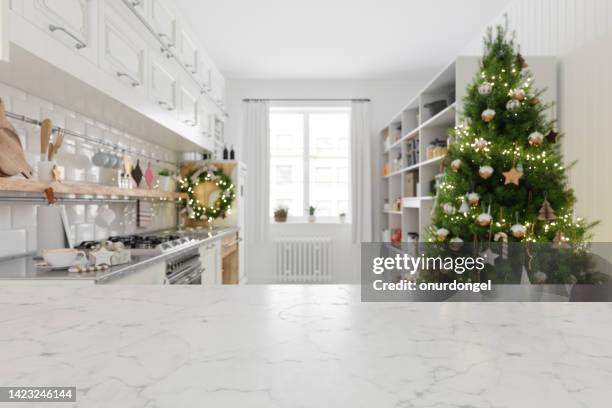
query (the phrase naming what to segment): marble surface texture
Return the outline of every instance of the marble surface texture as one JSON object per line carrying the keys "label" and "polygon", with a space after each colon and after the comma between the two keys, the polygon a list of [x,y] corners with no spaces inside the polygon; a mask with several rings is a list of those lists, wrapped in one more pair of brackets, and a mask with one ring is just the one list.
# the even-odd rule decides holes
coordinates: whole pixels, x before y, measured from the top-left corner
{"label": "marble surface texture", "polygon": [[165,407],[358,407],[567,408],[571,407],[606,408],[612,406],[612,304],[518,303],[360,303],[359,286],[284,286],[265,285],[229,287],[93,287],[3,288],[0,300],[0,386],[78,386],[76,404],[0,404],[4,407],[57,406],[142,408]]}

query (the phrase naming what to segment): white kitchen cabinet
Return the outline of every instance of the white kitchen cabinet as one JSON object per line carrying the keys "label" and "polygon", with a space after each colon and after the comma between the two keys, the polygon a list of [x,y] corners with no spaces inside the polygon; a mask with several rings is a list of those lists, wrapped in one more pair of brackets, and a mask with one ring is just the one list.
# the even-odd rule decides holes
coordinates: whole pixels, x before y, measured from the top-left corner
{"label": "white kitchen cabinet", "polygon": [[200,259],[202,266],[202,285],[211,285],[222,284],[222,278],[221,251],[220,240],[216,240],[210,243],[206,243],[200,247]]}
{"label": "white kitchen cabinet", "polygon": [[222,75],[215,69],[211,71],[211,80],[212,96],[215,102],[223,108],[225,104],[225,81]]}
{"label": "white kitchen cabinet", "polygon": [[160,38],[167,48],[175,48],[177,44],[177,19],[175,14],[169,7],[170,2],[163,0],[151,0],[150,9],[150,14],[149,19],[152,26],[156,32],[156,35]]}
{"label": "white kitchen cabinet", "polygon": [[199,64],[199,72],[197,78],[200,86],[202,86],[207,92],[211,92],[211,65],[206,57],[201,57]]}
{"label": "white kitchen cabinet", "polygon": [[9,42],[8,23],[9,3],[3,0],[0,4],[0,62],[9,62]]}
{"label": "white kitchen cabinet", "polygon": [[99,36],[100,40],[99,55],[99,64],[101,68],[126,86],[133,88],[146,96],[146,60],[148,47],[146,43],[108,3],[115,0],[104,0],[100,2]]}
{"label": "white kitchen cabinet", "polygon": [[184,125],[192,127],[198,127],[198,112],[199,114],[198,104],[199,92],[190,84],[184,83],[179,85],[179,119]]}
{"label": "white kitchen cabinet", "polygon": [[199,53],[197,43],[193,37],[185,30],[181,29],[179,32],[179,57],[182,63],[189,72],[197,78],[199,74]]}
{"label": "white kitchen cabinet", "polygon": [[177,104],[177,95],[178,85],[176,68],[178,68],[170,62],[152,52],[150,54],[149,95],[158,106],[170,112],[176,112]]}
{"label": "white kitchen cabinet", "polygon": [[97,62],[97,54],[96,50],[97,40],[97,17],[98,1],[92,0],[24,0],[24,17],[40,28],[56,41],[60,43],[93,62]]}
{"label": "white kitchen cabinet", "polygon": [[118,278],[109,280],[107,284],[141,285],[161,285],[165,283],[166,279],[166,266],[164,262],[158,262],[135,271],[126,274]]}

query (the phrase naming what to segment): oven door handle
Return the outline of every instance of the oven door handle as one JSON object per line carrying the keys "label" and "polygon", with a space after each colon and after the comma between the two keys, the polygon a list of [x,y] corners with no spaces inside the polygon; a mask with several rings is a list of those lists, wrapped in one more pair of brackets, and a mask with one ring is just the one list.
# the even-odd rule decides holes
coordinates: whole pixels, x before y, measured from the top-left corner
{"label": "oven door handle", "polygon": [[181,271],[167,277],[169,284],[176,284],[183,280],[183,278],[188,277],[190,277],[193,273],[194,275],[194,271],[199,271],[201,267],[200,261],[195,263],[191,264],[188,268],[186,268]]}

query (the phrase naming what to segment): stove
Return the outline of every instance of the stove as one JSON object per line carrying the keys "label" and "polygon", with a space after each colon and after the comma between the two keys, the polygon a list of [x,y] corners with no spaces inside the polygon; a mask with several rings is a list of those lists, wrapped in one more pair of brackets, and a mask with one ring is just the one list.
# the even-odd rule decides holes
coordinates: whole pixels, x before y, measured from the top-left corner
{"label": "stove", "polygon": [[164,234],[160,235],[139,235],[111,236],[108,240],[112,242],[120,242],[135,255],[152,255],[161,254],[176,250],[189,245],[193,242],[191,239],[170,234]]}
{"label": "stove", "polygon": [[[157,235],[134,235],[112,236],[106,240],[115,243],[119,242],[134,255],[159,255],[185,247],[192,243],[192,239],[172,234],[161,234]],[[90,250],[94,249],[102,244],[102,242],[96,241],[85,241],[80,244],[78,248],[82,250]]]}

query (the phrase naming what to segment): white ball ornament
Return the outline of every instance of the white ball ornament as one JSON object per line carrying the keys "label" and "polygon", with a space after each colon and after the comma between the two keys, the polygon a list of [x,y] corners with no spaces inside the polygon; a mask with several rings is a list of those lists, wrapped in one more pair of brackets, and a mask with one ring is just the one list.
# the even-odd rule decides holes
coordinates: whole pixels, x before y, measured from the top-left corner
{"label": "white ball ornament", "polygon": [[546,273],[539,271],[534,274],[534,280],[536,284],[542,284],[546,282],[547,278],[547,277]]}
{"label": "white ball ornament", "polygon": [[543,144],[544,140],[544,135],[541,133],[536,131],[536,132],[531,133],[528,137],[529,144],[533,146],[539,146]]}
{"label": "white ball ornament", "polygon": [[516,223],[518,224],[514,224],[511,228],[511,232],[514,237],[518,239],[520,239],[524,238],[527,232],[527,228],[524,225]]}
{"label": "white ball ornament", "polygon": [[489,82],[484,82],[478,86],[478,93],[483,96],[486,96],[491,94],[493,89],[493,84]]}
{"label": "white ball ornament", "polygon": [[442,207],[445,214],[450,215],[452,215],[456,213],[456,207],[449,203],[445,203]]}
{"label": "white ball ornament", "polygon": [[485,227],[490,225],[492,221],[492,217],[490,214],[486,213],[480,213],[477,218],[477,222],[480,226]]}
{"label": "white ball ornament", "polygon": [[480,197],[478,193],[474,192],[472,192],[467,195],[468,202],[471,206],[475,206],[479,204]]}
{"label": "white ball ornament", "polygon": [[458,172],[461,166],[461,161],[460,159],[456,159],[451,162],[451,168],[454,172]]}
{"label": "white ball ornament", "polygon": [[449,232],[447,229],[443,228],[439,228],[436,232],[436,236],[437,240],[441,242],[446,240],[447,236],[448,236]]}
{"label": "white ball ornament", "polygon": [[477,139],[473,144],[474,149],[478,151],[481,151],[488,147],[489,142],[484,139]]}
{"label": "white ball ornament", "polygon": [[485,179],[485,180],[490,178],[492,175],[494,171],[492,167],[487,165],[485,166],[481,166],[479,170],[479,174],[481,178]]}
{"label": "white ball ornament", "polygon": [[526,95],[525,91],[522,89],[515,89],[511,91],[511,97],[514,99],[519,101],[523,101],[525,99]]}
{"label": "white ball ornament", "polygon": [[451,250],[458,251],[463,246],[464,242],[461,238],[457,237],[456,237],[449,239],[449,246]]}
{"label": "white ball ornament", "polygon": [[491,109],[487,109],[482,112],[481,117],[484,122],[488,123],[492,122],[495,117],[496,113],[495,110]]}
{"label": "white ball ornament", "polygon": [[510,111],[514,111],[520,108],[521,104],[518,100],[512,99],[508,101],[508,102],[506,105],[507,110]]}

